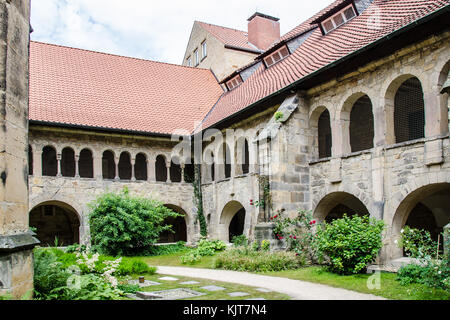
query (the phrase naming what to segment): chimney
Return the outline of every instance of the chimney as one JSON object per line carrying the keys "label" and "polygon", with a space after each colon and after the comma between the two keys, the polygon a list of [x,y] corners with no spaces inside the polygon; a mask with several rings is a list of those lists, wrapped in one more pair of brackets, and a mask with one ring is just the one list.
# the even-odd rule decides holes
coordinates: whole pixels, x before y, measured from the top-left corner
{"label": "chimney", "polygon": [[271,16],[257,12],[248,19],[248,39],[250,43],[254,45],[258,48],[262,50],[268,49],[271,45],[280,40],[280,26],[279,19]]}

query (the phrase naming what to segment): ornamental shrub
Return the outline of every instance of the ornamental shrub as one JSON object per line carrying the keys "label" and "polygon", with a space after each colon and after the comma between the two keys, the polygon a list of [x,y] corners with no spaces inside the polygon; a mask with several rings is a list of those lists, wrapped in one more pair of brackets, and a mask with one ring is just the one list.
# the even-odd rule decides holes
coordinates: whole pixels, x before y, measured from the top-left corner
{"label": "ornamental shrub", "polygon": [[366,267],[375,260],[382,246],[382,232],[384,228],[384,222],[365,216],[362,217],[355,215],[351,217],[345,216],[341,219],[337,219],[328,224],[319,225],[317,229],[317,240],[319,253],[327,258],[327,262],[331,271],[340,274],[355,274],[365,271]]}
{"label": "ornamental shrub", "polygon": [[130,195],[126,187],[121,193],[106,193],[97,198],[90,206],[92,210],[89,216],[91,239],[93,249],[103,254],[115,256],[126,256],[145,255],[149,248],[157,242],[161,233],[168,230],[171,231],[171,225],[165,225],[164,222],[167,218],[171,217],[175,218],[181,215],[171,210],[158,201]]}
{"label": "ornamental shrub", "polygon": [[191,250],[181,257],[182,264],[190,263],[188,264],[193,264],[201,260],[202,256],[213,256],[216,252],[225,250],[227,246],[223,241],[219,240],[213,240],[209,241],[205,239],[201,239],[198,244],[196,249]]}

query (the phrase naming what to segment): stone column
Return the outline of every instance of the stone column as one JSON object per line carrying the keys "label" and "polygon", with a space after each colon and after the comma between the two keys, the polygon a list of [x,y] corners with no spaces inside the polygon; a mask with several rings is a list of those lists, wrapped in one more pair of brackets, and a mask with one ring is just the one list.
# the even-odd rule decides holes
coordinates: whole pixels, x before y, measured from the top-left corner
{"label": "stone column", "polygon": [[115,176],[114,180],[118,180],[120,179],[119,176],[119,164],[120,158],[118,157],[116,157],[114,158],[115,162]]}
{"label": "stone column", "polygon": [[103,178],[103,173],[102,158],[103,158],[101,154],[100,155],[95,152],[93,155],[93,174],[95,179],[98,180],[102,180]]}
{"label": "stone column", "polygon": [[135,164],[136,160],[135,158],[131,158],[131,181],[136,181],[135,172]]}
{"label": "stone column", "polygon": [[166,162],[167,174],[167,178],[166,182],[169,183],[173,182],[171,180],[170,174],[171,162]]}
{"label": "stone column", "polygon": [[0,130],[0,295],[11,294],[18,299],[33,290],[33,258],[32,249],[38,242],[29,230],[28,213],[28,172],[27,168],[28,158],[28,87],[29,36],[30,28],[29,22],[30,8],[30,0],[0,0],[0,126],[3,130]]}
{"label": "stone column", "polygon": [[147,162],[147,173],[148,171],[147,177],[149,182],[156,182],[155,167],[155,159],[148,159]]}
{"label": "stone column", "polygon": [[62,176],[61,171],[62,173],[62,169],[61,165],[62,165],[61,161],[62,157],[61,153],[57,153],[57,177],[61,177]]}
{"label": "stone column", "polygon": [[184,175],[185,165],[184,163],[180,163],[181,173],[181,183],[185,183],[185,179]]}
{"label": "stone column", "polygon": [[42,148],[37,149],[37,145],[36,147],[33,147],[33,176],[37,177],[41,177],[42,175]]}
{"label": "stone column", "polygon": [[79,155],[75,155],[75,178],[80,178],[79,171],[79,157],[80,157]]}

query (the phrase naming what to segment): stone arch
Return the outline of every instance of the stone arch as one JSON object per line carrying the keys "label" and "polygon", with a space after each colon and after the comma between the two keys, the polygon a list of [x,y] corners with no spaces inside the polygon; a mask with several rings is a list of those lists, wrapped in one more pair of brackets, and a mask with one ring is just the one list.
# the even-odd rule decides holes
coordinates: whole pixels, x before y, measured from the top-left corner
{"label": "stone arch", "polygon": [[367,93],[358,91],[346,98],[339,112],[338,119],[340,120],[342,132],[342,140],[344,153],[361,151],[373,148],[374,134],[374,117],[372,100]]}
{"label": "stone arch", "polygon": [[244,234],[245,230],[245,226],[246,210],[244,206],[239,202],[234,200],[227,203],[222,210],[220,217],[220,223],[219,238],[224,241],[229,242],[231,241],[233,236]]}
{"label": "stone arch", "polygon": [[314,137],[312,143],[312,147],[314,151],[314,155],[316,159],[326,158],[332,156],[332,143],[331,120],[331,116],[330,112],[328,108],[324,106],[317,106],[310,112],[309,119],[309,126],[312,131],[312,136]]}
{"label": "stone arch", "polygon": [[[403,254],[402,250],[395,245],[393,241],[399,239],[401,234],[401,229],[406,225],[417,228],[422,228],[428,230],[432,236],[437,240],[437,235],[442,231],[442,227],[450,222],[450,203],[448,200],[450,197],[450,181],[427,184],[419,186],[411,192],[406,193],[403,197],[396,197],[395,204],[390,206],[396,208],[390,224],[391,227],[390,258],[400,258]],[[429,225],[424,225],[425,221]],[[416,215],[413,217],[410,215]]]}
{"label": "stone arch", "polygon": [[[313,217],[320,221],[329,221],[336,218],[340,218],[345,213],[349,216],[354,214],[363,215],[370,215],[369,209],[370,205],[352,192],[342,191],[336,191],[330,192],[324,191],[320,197],[318,197],[319,200],[314,203],[313,208]],[[327,219],[330,214],[330,217]]]}
{"label": "stone arch", "polygon": [[32,205],[29,215],[29,225],[36,228],[37,238],[41,241],[41,245],[54,246],[57,237],[58,241],[58,246],[65,246],[73,244],[80,243],[82,238],[82,220],[79,212],[71,205],[66,202],[55,200],[49,200],[40,202],[36,205]]}
{"label": "stone arch", "polygon": [[163,223],[172,225],[172,230],[176,233],[169,232],[165,232],[161,233],[160,238],[158,242],[161,243],[172,243],[180,241],[188,242],[188,232],[189,218],[185,210],[179,206],[171,204],[165,204],[164,206],[178,213],[183,215],[183,217],[171,218],[168,219]]}
{"label": "stone arch", "polygon": [[131,180],[132,176],[132,172],[131,155],[128,151],[122,151],[119,158],[118,169],[118,175],[120,180]]}
{"label": "stone arch", "polygon": [[155,166],[155,173],[156,181],[163,182],[167,182],[168,177],[167,172],[167,166],[166,157],[163,155],[159,155],[156,157]]}
{"label": "stone arch", "polygon": [[113,151],[111,150],[106,150],[103,152],[102,159],[102,173],[103,179],[115,179],[117,172],[116,173],[115,155]]}
{"label": "stone arch", "polygon": [[94,177],[93,160],[93,153],[91,149],[89,148],[84,148],[80,151],[79,156],[78,166],[79,168],[79,174],[81,178],[92,178]]}
{"label": "stone arch", "polygon": [[56,148],[50,145],[48,145],[42,148],[42,175],[45,176],[56,176],[58,171],[58,167],[57,154]]}
{"label": "stone arch", "polygon": [[448,133],[450,129],[450,112],[449,93],[447,92],[441,93],[442,88],[445,83],[450,77],[450,59],[441,68],[437,69],[440,70],[439,74],[436,76],[437,80],[437,92],[439,101],[440,119],[442,119],[441,124],[440,133],[444,134]]}
{"label": "stone arch", "polygon": [[145,181],[148,179],[147,166],[147,157],[145,153],[139,152],[135,157],[134,171],[135,173],[135,179],[139,181]]}
{"label": "stone arch", "polygon": [[61,154],[61,175],[64,177],[75,177],[76,171],[75,152],[73,148],[69,147],[66,147],[62,149]]}
{"label": "stone arch", "polygon": [[[406,73],[386,81],[381,92],[384,92],[384,96],[386,123],[386,144],[394,144],[401,139],[396,138],[396,118],[395,114],[396,106],[396,98],[398,91],[404,83],[411,79],[417,79],[421,86],[422,94],[422,100],[423,98],[423,84],[426,83],[422,75],[409,73]],[[423,111],[423,121],[425,121],[425,114]]]}

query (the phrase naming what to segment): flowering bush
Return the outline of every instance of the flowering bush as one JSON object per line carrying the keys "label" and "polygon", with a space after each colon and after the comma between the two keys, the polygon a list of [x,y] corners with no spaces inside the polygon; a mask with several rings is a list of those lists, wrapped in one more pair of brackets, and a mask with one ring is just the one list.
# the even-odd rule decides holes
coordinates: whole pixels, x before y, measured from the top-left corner
{"label": "flowering bush", "polygon": [[278,240],[286,240],[288,250],[293,251],[298,255],[312,262],[316,262],[318,257],[317,252],[317,242],[314,234],[314,230],[318,224],[316,220],[313,217],[312,213],[304,210],[299,210],[297,216],[293,218],[283,217],[283,212],[279,211],[276,215],[269,219],[276,224],[273,231],[275,236]]}
{"label": "flowering bush", "polygon": [[401,230],[401,238],[398,243],[399,247],[404,248],[405,254],[409,257],[421,259],[422,258],[430,257],[436,254],[437,242],[433,241],[429,232],[424,230],[417,229],[406,226]]}
{"label": "flowering bush", "polygon": [[366,267],[375,260],[382,245],[382,232],[384,228],[384,222],[365,216],[362,217],[355,215],[351,217],[344,215],[343,219],[338,219],[328,224],[318,225],[317,232],[317,240],[319,253],[327,257],[329,266],[331,271],[341,274],[346,274],[359,273],[365,270]]}
{"label": "flowering bush", "polygon": [[226,250],[226,245],[223,241],[219,240],[211,240],[209,241],[205,239],[201,239],[198,244],[196,249],[194,249],[185,254],[186,255],[181,256],[181,260],[183,264],[189,263],[192,264],[197,262],[201,260],[201,257],[206,256],[213,256],[216,252]]}

